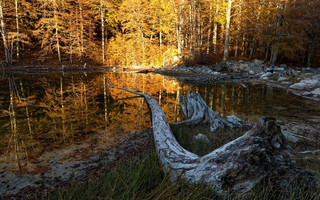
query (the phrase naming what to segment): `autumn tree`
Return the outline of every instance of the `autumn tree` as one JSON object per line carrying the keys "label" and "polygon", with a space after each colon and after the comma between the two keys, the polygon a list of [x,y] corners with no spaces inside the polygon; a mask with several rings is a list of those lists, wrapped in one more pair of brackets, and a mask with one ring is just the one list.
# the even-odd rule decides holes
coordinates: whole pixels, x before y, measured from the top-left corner
{"label": "autumn tree", "polygon": [[6,28],[5,20],[3,10],[3,0],[0,0],[0,20],[1,34],[3,42],[4,51],[5,55],[5,60],[7,64],[12,64],[12,59],[11,54],[9,48],[8,40],[8,36]]}

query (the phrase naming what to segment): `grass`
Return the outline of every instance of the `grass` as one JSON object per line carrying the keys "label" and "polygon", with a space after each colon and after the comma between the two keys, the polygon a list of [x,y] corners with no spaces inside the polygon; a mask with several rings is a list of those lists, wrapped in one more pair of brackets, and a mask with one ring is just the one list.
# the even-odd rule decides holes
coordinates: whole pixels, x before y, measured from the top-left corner
{"label": "grass", "polygon": [[182,180],[172,185],[167,175],[163,174],[155,150],[152,150],[149,154],[146,159],[139,162],[119,165],[111,171],[107,173],[100,178],[87,182],[74,184],[69,188],[62,190],[57,190],[42,199],[50,199],[54,200],[59,199],[115,199],[119,200],[132,199],[212,199],[217,198],[217,195],[213,193],[211,189],[202,185],[196,185],[192,186],[184,184]]}
{"label": "grass", "polygon": [[194,185],[185,184],[182,180],[175,183],[171,183],[168,176],[162,172],[159,161],[154,149],[149,154],[146,159],[135,162],[119,165],[109,172],[104,174],[103,176],[90,181],[74,184],[68,188],[61,190],[57,190],[42,198],[43,199],[53,200],[60,199],[115,199],[119,200],[136,199],[144,199],[148,200],[155,199],[187,199],[191,200],[222,199],[226,200],[233,199],[243,200],[250,199],[259,200],[276,199],[280,200],[285,199],[320,199],[320,194],[319,190],[304,187],[303,181],[296,185],[293,189],[288,188],[285,184],[283,188],[274,188],[272,178],[265,180],[262,184],[257,186],[252,192],[245,194],[229,194],[223,197],[219,196],[212,191],[211,188],[200,184]]}
{"label": "grass", "polygon": [[[303,180],[294,184],[294,188],[290,188],[289,184],[285,182],[277,185],[277,189],[274,185],[274,181],[272,177],[265,180],[250,192],[245,194],[229,194],[222,197],[213,192],[211,188],[201,184],[193,185],[189,185],[181,180],[174,183],[170,181],[168,175],[163,174],[155,149],[152,149],[146,158],[135,162],[124,163],[116,166],[110,171],[92,180],[74,184],[67,188],[63,189],[57,189],[48,195],[40,198],[49,200],[64,199],[114,199],[118,200],[137,199],[144,199],[148,200],[155,199],[186,199],[193,200],[220,199],[227,200],[231,199],[242,200],[252,199],[257,200],[278,199],[276,200],[289,199],[320,199],[320,191],[314,188],[310,188],[306,187]],[[201,150],[204,153],[215,148],[219,147],[225,143],[238,137],[243,134],[245,130],[239,130],[226,134],[218,131],[210,136],[206,134],[207,129],[203,127],[188,127],[184,130],[179,128],[174,132],[178,138],[183,136],[189,138],[183,141],[178,141],[186,146],[196,132],[201,132],[207,136],[211,143],[209,149]],[[298,166],[314,170],[319,172],[319,162],[298,160]],[[283,185],[279,189],[279,185]],[[286,180],[293,180],[289,178]]]}
{"label": "grass", "polygon": [[[210,131],[210,127],[207,123],[203,125],[171,125],[171,128],[175,136],[181,145],[186,149],[201,156],[205,155],[227,143],[241,136],[251,128],[247,127],[236,129],[220,129],[216,130],[214,134]],[[195,140],[195,137],[200,133],[206,136],[210,142],[206,142],[199,140]]]}

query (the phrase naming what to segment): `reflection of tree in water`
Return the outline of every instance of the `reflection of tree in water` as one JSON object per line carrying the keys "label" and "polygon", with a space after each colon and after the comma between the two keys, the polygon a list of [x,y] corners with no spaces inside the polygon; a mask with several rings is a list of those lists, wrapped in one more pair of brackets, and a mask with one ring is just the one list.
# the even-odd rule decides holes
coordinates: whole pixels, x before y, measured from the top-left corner
{"label": "reflection of tree in water", "polygon": [[74,139],[75,135],[91,133],[97,130],[95,126],[100,123],[99,118],[95,115],[99,110],[96,98],[99,92],[95,89],[95,85],[92,82],[86,83],[83,79],[76,83],[72,81],[68,84],[65,84],[62,77],[60,79],[60,86],[58,88],[49,84],[45,87],[45,94],[43,100],[39,103],[45,114],[41,124],[46,124],[48,128],[48,132],[45,137],[54,139],[54,141],[66,142],[70,142]]}
{"label": "reflection of tree in water", "polygon": [[[180,84],[175,80],[158,75],[148,74],[118,73],[107,73],[106,76],[108,81],[114,85],[120,87],[129,88],[134,87],[139,89],[151,95],[158,100],[158,101],[162,106],[166,114],[169,121],[173,122],[177,120],[179,111],[180,110],[178,101],[181,90]],[[110,96],[114,99],[116,104],[121,104],[122,112],[116,112],[112,109],[110,109],[110,123],[111,125],[118,121],[118,125],[126,131],[140,130],[150,126],[150,122],[149,113],[147,106],[142,98],[127,98],[134,96],[129,94],[122,91],[110,88]],[[120,102],[118,100],[120,99],[127,99]]]}
{"label": "reflection of tree in water", "polygon": [[[9,105],[8,110],[4,111],[9,117],[9,123],[4,123],[1,128],[6,129],[7,126],[10,127],[10,134],[4,136],[7,136],[6,160],[10,160],[14,159],[19,172],[22,172],[24,166],[28,163],[29,157],[27,149],[29,148],[33,148],[34,143],[28,141],[31,141],[33,137],[32,132],[30,115],[28,106],[30,102],[34,102],[34,96],[27,96],[24,89],[22,82],[20,82],[20,88],[17,86],[13,75],[9,75],[8,81],[9,83]],[[22,112],[24,109],[26,118],[21,118],[18,114],[18,112]],[[24,133],[26,123],[28,128],[29,132]]]}

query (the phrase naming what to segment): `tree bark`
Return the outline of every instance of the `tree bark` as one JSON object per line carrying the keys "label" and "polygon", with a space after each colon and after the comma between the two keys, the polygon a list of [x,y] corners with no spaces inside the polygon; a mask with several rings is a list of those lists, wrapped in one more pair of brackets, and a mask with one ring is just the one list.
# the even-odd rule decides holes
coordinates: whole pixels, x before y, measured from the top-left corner
{"label": "tree bark", "polygon": [[[301,176],[300,178],[307,176],[317,178],[310,178],[310,184],[315,184],[319,186],[319,179],[311,173],[297,168],[293,166],[294,161],[290,152],[287,144],[280,127],[276,122],[276,118],[267,117],[261,118],[256,125],[242,136],[230,142],[202,157],[186,150],[179,144],[174,136],[163,111],[157,101],[147,94],[136,91],[130,91],[126,89],[118,88],[126,91],[143,96],[146,100],[151,112],[152,122],[152,126],[154,134],[154,141],[157,153],[164,172],[168,173],[172,181],[176,181],[179,177],[189,183],[202,183],[209,186],[219,194],[226,194],[229,192],[246,192],[252,189],[256,185],[269,176],[276,177],[290,185],[293,177]],[[206,105],[201,97],[197,94],[189,94],[181,98],[182,107],[187,120],[203,118],[196,111],[203,113],[209,112]],[[220,116],[214,115],[216,121],[220,123],[227,123]],[[289,180],[284,180],[284,174]]]}
{"label": "tree bark", "polygon": [[236,59],[238,55],[239,41],[240,36],[239,38],[240,33],[242,18],[242,0],[240,0],[239,3],[239,13],[240,13],[239,17],[239,21],[237,26],[237,30],[238,32],[236,37],[236,41],[235,48],[234,56]]}
{"label": "tree bark", "polygon": [[4,46],[5,57],[6,59],[6,63],[10,65],[12,64],[12,58],[9,47],[8,42],[7,34],[5,25],[5,21],[4,17],[2,3],[3,5],[3,0],[0,0],[0,22],[1,34]]}
{"label": "tree bark", "polygon": [[277,59],[279,47],[278,49],[278,43],[277,43],[273,45],[271,49],[270,62],[271,65],[274,65]]}
{"label": "tree bark", "polygon": [[229,128],[242,127],[243,125],[242,121],[234,116],[229,116],[225,118],[222,118],[219,114],[214,111],[207,105],[199,94],[194,93],[190,93],[190,94],[180,96],[180,104],[184,115],[186,119],[185,121],[182,121],[175,124],[180,125],[196,125],[202,123],[209,123],[211,132],[213,132],[220,128]]}
{"label": "tree bark", "polygon": [[226,28],[224,48],[223,62],[226,62],[228,58],[228,51],[229,41],[230,29],[231,13],[232,4],[232,0],[228,0],[228,4],[226,18]]}
{"label": "tree bark", "polygon": [[16,32],[17,36],[15,37],[17,37],[16,46],[16,55],[18,59],[19,57],[19,52],[20,54],[19,49],[19,36],[20,32],[19,27],[19,21],[18,6],[18,0],[15,0],[15,7],[16,23]]}
{"label": "tree bark", "polygon": [[58,55],[58,59],[60,63],[61,61],[60,45],[59,33],[58,18],[58,12],[57,14],[58,8],[57,8],[58,6],[56,0],[53,3],[54,9],[53,7],[54,11],[55,27],[56,44],[56,46]]}
{"label": "tree bark", "polygon": [[313,42],[309,44],[308,51],[307,62],[306,66],[309,67],[311,67],[311,60],[313,56],[314,50],[314,45],[315,47],[314,42]]}
{"label": "tree bark", "polygon": [[209,13],[210,11],[209,18],[209,24],[207,39],[207,45],[206,54],[209,55],[210,53],[210,40],[212,32],[213,27],[212,18],[212,8],[213,10],[212,4],[210,4],[210,8],[209,11],[210,9]]}
{"label": "tree bark", "polygon": [[219,6],[219,2],[220,4],[219,0],[216,0],[215,11],[215,20],[213,30],[213,52],[216,56],[217,52],[217,45],[218,29],[218,22]]}
{"label": "tree bark", "polygon": [[100,0],[100,9],[101,25],[101,31],[102,37],[101,35],[102,45],[102,62],[104,65],[105,61],[105,33],[104,18],[104,14],[105,10],[104,12],[105,5],[104,5],[102,0]]}

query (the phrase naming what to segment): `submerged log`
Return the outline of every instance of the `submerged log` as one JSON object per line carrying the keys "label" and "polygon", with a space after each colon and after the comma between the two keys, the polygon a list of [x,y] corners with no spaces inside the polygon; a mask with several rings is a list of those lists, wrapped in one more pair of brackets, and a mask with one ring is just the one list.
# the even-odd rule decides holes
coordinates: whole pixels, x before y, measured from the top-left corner
{"label": "submerged log", "polygon": [[[294,167],[294,161],[288,147],[280,127],[276,122],[276,118],[268,117],[261,118],[256,125],[242,136],[230,142],[202,157],[186,150],[178,143],[171,130],[164,113],[157,101],[147,94],[136,91],[130,91],[126,89],[120,88],[121,89],[144,97],[150,109],[152,118],[152,126],[154,134],[154,141],[157,153],[164,172],[168,173],[172,181],[179,178],[191,183],[203,183],[209,186],[220,195],[230,191],[237,192],[245,192],[250,190],[265,178],[269,176],[278,177],[285,175],[290,178],[299,176],[304,177],[311,177],[314,175],[302,169]],[[218,128],[235,127],[231,122],[223,118],[209,108],[198,94],[189,94],[182,97],[181,100],[183,111],[186,116],[186,121],[179,124],[193,124],[205,122],[209,122],[214,130]],[[280,184],[288,184],[291,180],[285,180],[280,178]],[[312,179],[312,184],[318,184],[318,179]]]}

